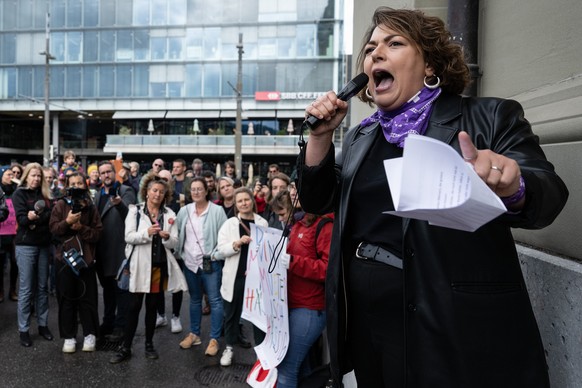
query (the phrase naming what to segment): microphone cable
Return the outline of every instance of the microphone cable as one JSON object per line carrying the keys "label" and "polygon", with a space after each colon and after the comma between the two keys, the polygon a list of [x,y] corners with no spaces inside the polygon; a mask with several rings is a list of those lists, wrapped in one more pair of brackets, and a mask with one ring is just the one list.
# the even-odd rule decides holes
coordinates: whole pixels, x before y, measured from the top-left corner
{"label": "microphone cable", "polygon": [[[283,249],[283,241],[289,235],[291,227],[292,227],[291,222],[294,218],[297,211],[301,189],[302,174],[297,173],[296,184],[296,189],[297,193],[294,200],[292,202],[292,207],[287,217],[281,237],[275,246],[274,250],[269,263],[268,272],[272,273],[276,267],[279,258]],[[299,148],[299,156],[296,169],[298,171],[302,171],[306,144],[303,134],[305,130],[310,130],[306,119],[301,125],[298,144]]]}

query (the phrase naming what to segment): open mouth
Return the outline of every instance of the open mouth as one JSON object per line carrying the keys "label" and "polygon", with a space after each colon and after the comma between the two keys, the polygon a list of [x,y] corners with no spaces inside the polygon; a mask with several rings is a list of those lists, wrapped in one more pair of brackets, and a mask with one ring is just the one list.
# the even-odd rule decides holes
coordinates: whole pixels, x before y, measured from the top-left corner
{"label": "open mouth", "polygon": [[394,78],[391,73],[388,72],[383,70],[378,70],[373,72],[373,75],[374,83],[376,87],[388,86],[393,82]]}

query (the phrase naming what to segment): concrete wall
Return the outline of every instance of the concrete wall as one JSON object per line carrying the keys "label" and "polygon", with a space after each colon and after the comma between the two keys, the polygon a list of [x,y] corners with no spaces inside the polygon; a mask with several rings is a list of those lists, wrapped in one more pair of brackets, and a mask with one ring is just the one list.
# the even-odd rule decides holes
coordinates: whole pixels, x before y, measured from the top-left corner
{"label": "concrete wall", "polygon": [[[582,0],[481,0],[479,24],[479,65],[483,74],[479,84],[479,96],[495,96],[514,99],[521,103],[534,131],[539,137],[544,151],[570,190],[570,198],[564,210],[552,225],[541,230],[513,230],[516,240],[531,245],[534,249],[518,245],[521,264],[546,350],[552,386],[558,388],[576,388],[582,386],[582,245],[580,221],[582,217],[582,173],[582,79],[580,25],[582,18]],[[354,13],[354,62],[364,32],[376,7],[383,5],[399,8],[422,8],[426,13],[446,19],[448,1],[437,0],[397,1],[358,0]],[[360,102],[352,102],[352,126],[373,111]]]}
{"label": "concrete wall", "polygon": [[546,358],[548,362],[551,386],[557,388],[578,388],[582,386],[582,312],[580,295],[582,288],[582,264],[567,260],[561,259],[534,249],[518,246],[520,261],[546,352]]}

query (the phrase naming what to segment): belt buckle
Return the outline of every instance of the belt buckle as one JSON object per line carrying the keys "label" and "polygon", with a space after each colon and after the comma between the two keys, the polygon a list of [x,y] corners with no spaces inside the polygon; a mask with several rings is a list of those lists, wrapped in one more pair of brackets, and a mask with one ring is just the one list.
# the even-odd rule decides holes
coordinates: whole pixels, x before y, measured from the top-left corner
{"label": "belt buckle", "polygon": [[361,246],[364,242],[363,241],[359,243],[357,248],[356,251],[356,257],[362,259],[367,259],[367,257],[363,256],[362,257],[359,253]]}

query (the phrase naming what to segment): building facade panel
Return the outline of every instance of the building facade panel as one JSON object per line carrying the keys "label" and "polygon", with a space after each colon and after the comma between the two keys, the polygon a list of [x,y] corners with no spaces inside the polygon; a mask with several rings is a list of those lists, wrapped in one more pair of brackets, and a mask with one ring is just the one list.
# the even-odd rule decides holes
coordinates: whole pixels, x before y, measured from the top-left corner
{"label": "building facade panel", "polygon": [[[235,112],[239,33],[243,35],[242,78],[243,134],[252,122],[255,134],[286,134],[289,119],[297,122],[310,98],[328,90],[335,89],[343,82],[344,54],[341,44],[343,29],[343,0],[8,0],[0,0],[0,102],[11,102],[0,107],[0,139],[12,149],[16,160],[23,145],[14,133],[42,134],[45,73],[49,70],[50,110],[58,124],[52,128],[60,142],[56,145],[61,155],[67,145],[77,148],[87,144],[96,147],[86,151],[88,159],[102,156],[107,134],[116,135],[122,131],[134,135],[147,135],[148,112],[159,110],[174,112],[185,111],[219,112],[219,116],[179,117],[164,119],[156,124],[155,134],[185,135],[192,132],[194,119],[199,119],[200,135],[215,134],[232,135],[236,118],[226,111]],[[260,92],[297,93],[300,97],[268,101],[255,100],[255,96]],[[50,63],[45,65],[46,56],[38,54],[45,51],[47,10],[50,14]],[[143,112],[133,119],[113,119],[115,111],[129,109]],[[32,151],[42,154],[36,143]]]}

